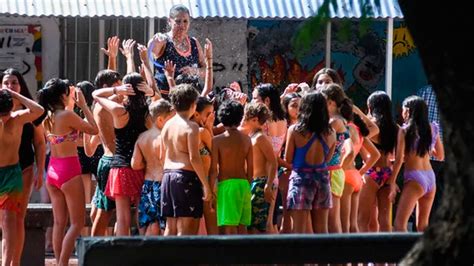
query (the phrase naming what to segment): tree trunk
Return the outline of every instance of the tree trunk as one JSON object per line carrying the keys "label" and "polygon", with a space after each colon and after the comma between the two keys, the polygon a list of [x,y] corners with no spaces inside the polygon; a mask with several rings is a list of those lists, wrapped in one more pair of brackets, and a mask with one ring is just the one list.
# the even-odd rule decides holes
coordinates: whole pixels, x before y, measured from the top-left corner
{"label": "tree trunk", "polygon": [[456,2],[417,0],[399,0],[406,23],[417,46],[429,81],[437,93],[442,119],[446,157],[444,175],[436,178],[444,178],[445,188],[441,205],[436,214],[435,220],[429,227],[422,238],[402,261],[402,265],[465,265],[474,263],[474,177],[474,143],[473,139],[474,121],[474,68],[474,44],[470,39],[474,28],[473,11],[467,7],[468,2]]}

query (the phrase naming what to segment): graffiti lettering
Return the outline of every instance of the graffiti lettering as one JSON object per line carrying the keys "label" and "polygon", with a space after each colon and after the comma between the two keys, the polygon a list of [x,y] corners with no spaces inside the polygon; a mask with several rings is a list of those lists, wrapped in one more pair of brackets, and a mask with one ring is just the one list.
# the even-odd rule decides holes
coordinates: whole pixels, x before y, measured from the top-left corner
{"label": "graffiti lettering", "polygon": [[[222,63],[215,62],[214,64],[213,62],[213,71],[216,72],[222,72],[227,70],[226,66]],[[236,62],[234,63],[232,63],[231,71],[242,71],[244,66],[244,64]]]}

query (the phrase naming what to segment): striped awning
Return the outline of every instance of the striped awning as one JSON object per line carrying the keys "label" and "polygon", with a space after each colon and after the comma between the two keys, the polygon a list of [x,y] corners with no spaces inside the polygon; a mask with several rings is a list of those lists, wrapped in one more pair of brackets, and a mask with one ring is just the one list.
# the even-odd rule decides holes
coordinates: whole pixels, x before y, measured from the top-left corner
{"label": "striped awning", "polygon": [[[171,7],[176,4],[183,4],[189,8],[192,18],[206,18],[211,17],[256,19],[260,18],[271,19],[304,19],[314,15],[324,0],[0,0],[0,15],[40,17],[44,16],[65,17],[124,17],[147,18],[166,18]],[[360,0],[336,0],[337,5],[330,8],[331,18],[360,18],[363,14]],[[404,18],[397,0],[378,0],[381,6],[373,7],[373,12],[369,17],[380,18]],[[367,0],[374,6],[375,0]]]}

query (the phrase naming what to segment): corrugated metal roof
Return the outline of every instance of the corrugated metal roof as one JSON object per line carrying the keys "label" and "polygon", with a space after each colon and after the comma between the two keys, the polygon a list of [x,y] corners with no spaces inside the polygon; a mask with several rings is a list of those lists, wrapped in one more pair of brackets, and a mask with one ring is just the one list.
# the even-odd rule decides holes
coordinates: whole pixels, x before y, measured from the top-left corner
{"label": "corrugated metal roof", "polygon": [[[74,17],[129,17],[162,18],[167,17],[170,9],[174,4],[183,4],[190,9],[191,16],[195,18],[204,17],[245,18],[276,18],[303,19],[314,15],[324,0],[0,0],[0,15],[39,16]],[[362,14],[359,0],[337,0],[337,8],[331,7],[331,17],[344,18],[359,18]],[[380,8],[373,8],[374,13],[370,17],[381,18],[404,18],[397,1],[397,0],[380,0]],[[369,0],[373,5],[375,0]]]}

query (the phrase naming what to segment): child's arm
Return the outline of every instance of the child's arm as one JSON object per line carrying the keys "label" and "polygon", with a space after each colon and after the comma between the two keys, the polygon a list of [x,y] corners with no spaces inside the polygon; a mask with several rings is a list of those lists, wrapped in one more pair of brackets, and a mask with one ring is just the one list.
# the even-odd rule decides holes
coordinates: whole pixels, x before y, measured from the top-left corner
{"label": "child's arm", "polygon": [[92,93],[94,100],[113,116],[114,122],[114,126],[117,128],[122,128],[128,121],[129,116],[123,105],[113,100],[109,99],[110,96],[117,95],[135,95],[132,85],[128,84],[125,84],[117,87],[105,88],[96,90]]}
{"label": "child's arm", "polygon": [[38,118],[42,115],[44,111],[43,107],[34,101],[25,97],[20,94],[10,90],[11,91],[9,91],[13,99],[17,99],[25,108],[14,112],[17,120],[16,120],[19,124],[23,125],[23,124],[31,122]]}
{"label": "child's arm", "polygon": [[145,160],[139,144],[141,140],[140,141],[140,137],[136,142],[135,144],[133,153],[131,161],[131,166],[133,170],[140,170],[145,168]]}
{"label": "child's arm", "polygon": [[248,149],[246,157],[246,172],[249,183],[251,183],[253,179],[254,168],[253,163],[253,150],[251,141],[249,137],[247,137],[246,140]]}
{"label": "child's arm", "polygon": [[137,48],[139,51],[139,55],[141,62],[142,63],[140,69],[142,73],[143,71],[144,77],[145,79],[148,84],[153,90],[154,94],[151,97],[153,102],[154,101],[161,99],[161,94],[158,89],[156,83],[156,82],[153,76],[153,73],[149,64],[148,55],[148,50],[146,46],[139,44],[138,43]]}
{"label": "child's arm", "polygon": [[192,128],[191,133],[188,134],[187,138],[189,157],[190,162],[192,166],[199,178],[203,186],[204,194],[203,201],[207,201],[211,200],[212,193],[210,190],[209,184],[203,166],[201,157],[199,153],[199,129],[197,125],[193,123],[189,125]]}
{"label": "child's arm", "polygon": [[90,157],[93,156],[96,151],[97,147],[101,144],[101,141],[98,135],[94,135],[92,136],[88,134],[83,134],[83,142],[84,149],[86,156]]}
{"label": "child's arm", "polygon": [[355,105],[353,105],[353,112],[359,116],[363,121],[366,125],[369,130],[369,134],[365,137],[371,138],[374,136],[378,135],[380,130],[379,129],[375,122],[370,119]]}
{"label": "child's arm", "polygon": [[330,134],[328,135],[327,136],[327,142],[329,149],[329,151],[326,159],[326,163],[329,163],[332,158],[333,157],[336,146],[336,134],[334,130],[331,130]]}
{"label": "child's arm", "polygon": [[218,174],[218,170],[217,165],[218,167],[219,158],[217,142],[215,138],[212,139],[211,158],[211,164],[210,168],[209,179],[210,187],[213,192],[213,193],[215,197],[216,191],[216,181]]}
{"label": "child's arm", "polygon": [[285,160],[287,164],[292,165],[294,154],[295,147],[294,140],[294,126],[290,126],[288,130],[286,142],[285,151]]}
{"label": "child's arm", "polygon": [[380,153],[373,143],[368,139],[370,138],[365,137],[362,146],[360,153],[362,158],[364,162],[363,166],[359,169],[359,173],[363,176],[377,161],[380,157]]}
{"label": "child's arm", "polygon": [[34,147],[36,164],[37,168],[35,182],[35,189],[38,190],[42,187],[43,183],[43,175],[45,167],[46,153],[46,145],[44,129],[43,125],[39,125],[34,127],[34,134],[33,145]]}
{"label": "child's arm", "polygon": [[436,158],[436,159],[440,161],[444,161],[445,156],[444,147],[443,143],[442,142],[439,133],[438,136],[437,136],[434,149],[432,151],[432,156]]}
{"label": "child's arm", "polygon": [[127,39],[129,40],[123,40],[122,44],[122,48],[120,48],[121,53],[123,54],[126,59],[127,69],[127,74],[130,73],[135,72],[134,53],[134,47],[136,43],[136,41],[132,39]]}
{"label": "child's arm", "polygon": [[210,40],[206,38],[206,43],[204,47],[205,53],[205,68],[206,66],[205,75],[205,79],[204,88],[201,94],[201,96],[205,97],[212,91],[213,83],[213,59],[212,44]]}
{"label": "child's arm", "polygon": [[391,176],[387,182],[390,186],[389,200],[393,203],[394,203],[395,198],[396,194],[399,190],[396,183],[396,179],[400,170],[401,167],[404,161],[405,149],[405,132],[403,128],[399,128],[398,133],[396,149],[395,154],[395,163],[394,163]]}
{"label": "child's arm", "polygon": [[266,163],[267,161],[268,176],[267,181],[264,188],[264,195],[267,202],[274,200],[273,193],[273,181],[276,175],[277,167],[277,162],[276,157],[273,151],[273,147],[267,137],[261,134],[256,140],[256,144],[265,158]]}
{"label": "child's arm", "polygon": [[164,64],[164,73],[167,80],[169,86],[168,86],[170,91],[176,86],[175,79],[174,80],[175,68],[176,67],[175,64],[170,60],[166,60]]}
{"label": "child's arm", "polygon": [[0,138],[3,136],[4,126],[3,120],[0,119]]}
{"label": "child's arm", "polygon": [[108,64],[107,69],[116,71],[117,67],[117,57],[120,41],[120,40],[117,35],[112,37],[109,37],[107,41],[107,48],[109,49],[101,48],[101,49],[104,54],[108,56]]}

